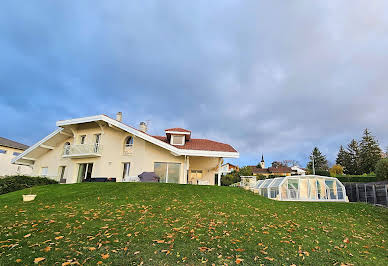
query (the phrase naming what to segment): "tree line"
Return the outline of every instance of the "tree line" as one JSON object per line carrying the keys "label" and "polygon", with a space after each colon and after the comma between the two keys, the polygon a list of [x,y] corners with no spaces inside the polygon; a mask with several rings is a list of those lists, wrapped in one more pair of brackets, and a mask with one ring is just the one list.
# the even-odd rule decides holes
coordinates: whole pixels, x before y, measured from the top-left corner
{"label": "tree line", "polygon": [[377,163],[384,157],[387,157],[388,153],[388,148],[385,154],[380,147],[376,138],[370,133],[368,129],[365,129],[362,137],[360,141],[352,139],[345,149],[341,144],[336,160],[336,165],[329,169],[329,165],[325,155],[321,153],[317,146],[314,148],[310,156],[310,160],[307,165],[307,167],[312,174],[314,168],[316,174],[324,175],[328,174],[329,170],[334,172],[337,174],[342,172],[348,175],[356,175],[369,174],[375,171]]}
{"label": "tree line", "polygon": [[341,165],[345,174],[354,175],[368,174],[374,172],[376,167],[377,162],[382,158],[384,154],[378,143],[377,139],[366,129],[365,129],[361,140],[352,139],[345,149],[341,144],[336,160],[336,164]]}

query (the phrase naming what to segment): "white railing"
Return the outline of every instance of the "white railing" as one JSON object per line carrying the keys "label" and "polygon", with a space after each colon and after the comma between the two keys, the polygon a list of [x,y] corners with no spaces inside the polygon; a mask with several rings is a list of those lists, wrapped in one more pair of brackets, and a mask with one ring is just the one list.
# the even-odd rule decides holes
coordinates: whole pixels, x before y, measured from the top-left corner
{"label": "white railing", "polygon": [[102,149],[102,145],[96,144],[77,144],[75,145],[68,145],[64,147],[63,157],[64,156],[69,156],[86,155],[93,154],[97,155],[101,155]]}

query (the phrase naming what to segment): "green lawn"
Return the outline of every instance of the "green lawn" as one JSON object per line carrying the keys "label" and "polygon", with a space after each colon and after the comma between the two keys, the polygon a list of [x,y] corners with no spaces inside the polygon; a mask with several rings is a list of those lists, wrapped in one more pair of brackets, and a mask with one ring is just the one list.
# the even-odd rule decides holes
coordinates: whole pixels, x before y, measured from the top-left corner
{"label": "green lawn", "polygon": [[34,260],[47,265],[69,265],[76,262],[83,264],[117,264],[121,265],[136,264],[213,264],[291,264],[326,265],[331,264],[386,265],[388,258],[388,210],[360,203],[323,203],[279,202],[270,200],[238,188],[163,184],[119,183],[86,183],[70,185],[50,185],[31,189],[38,195],[34,202],[23,203],[21,195],[27,191],[18,191],[0,196],[0,265],[33,264]]}

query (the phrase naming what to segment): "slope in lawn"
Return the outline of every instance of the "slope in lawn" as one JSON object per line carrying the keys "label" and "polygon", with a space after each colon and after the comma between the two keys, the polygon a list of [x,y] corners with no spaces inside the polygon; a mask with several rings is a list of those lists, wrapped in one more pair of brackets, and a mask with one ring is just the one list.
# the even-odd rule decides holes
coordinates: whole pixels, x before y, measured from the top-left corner
{"label": "slope in lawn", "polygon": [[225,263],[260,264],[325,264],[346,263],[383,265],[387,258],[387,242],[388,210],[363,204],[343,203],[322,203],[276,202],[237,188],[163,184],[119,183],[89,183],[69,185],[54,185],[32,188],[38,195],[34,202],[23,203],[20,198],[24,191],[18,191],[0,196],[0,266],[15,263],[31,264],[35,261],[50,265],[57,263],[66,265],[76,261],[82,264],[128,264],[132,262],[136,264],[171,264],[175,263],[196,264],[203,262],[221,264]]}

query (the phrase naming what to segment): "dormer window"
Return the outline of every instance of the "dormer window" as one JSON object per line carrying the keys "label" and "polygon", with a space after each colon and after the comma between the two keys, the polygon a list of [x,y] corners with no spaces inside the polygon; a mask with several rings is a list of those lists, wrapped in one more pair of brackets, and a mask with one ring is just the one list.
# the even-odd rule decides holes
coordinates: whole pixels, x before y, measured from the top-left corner
{"label": "dormer window", "polygon": [[171,145],[175,145],[182,146],[188,141],[190,141],[191,133],[191,131],[181,128],[173,128],[169,129],[166,129],[165,131],[167,139]]}
{"label": "dormer window", "polygon": [[185,143],[185,136],[183,135],[171,135],[171,143],[169,144],[176,145],[184,145]]}

